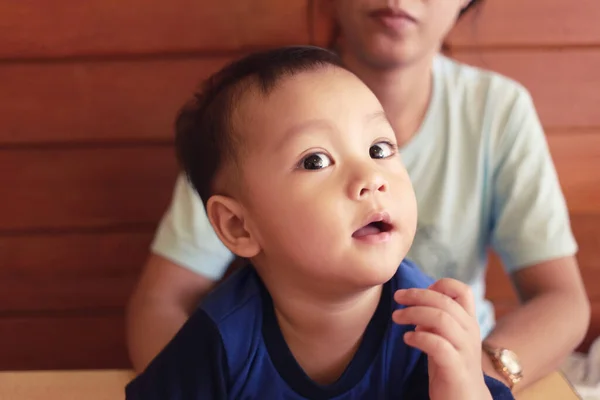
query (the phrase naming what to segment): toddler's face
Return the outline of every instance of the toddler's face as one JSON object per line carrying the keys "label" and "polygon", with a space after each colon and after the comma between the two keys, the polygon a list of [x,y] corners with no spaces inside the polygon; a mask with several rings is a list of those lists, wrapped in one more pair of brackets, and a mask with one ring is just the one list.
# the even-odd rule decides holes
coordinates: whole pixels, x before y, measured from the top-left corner
{"label": "toddler's face", "polygon": [[340,68],[326,67],[315,71],[302,73],[290,78],[284,78],[269,95],[263,96],[256,90],[242,98],[235,116],[236,131],[242,133],[244,146],[240,167],[243,193],[239,200],[244,210],[246,226],[259,243],[262,250],[259,258],[279,267],[277,271],[267,272],[290,274],[294,279],[361,287],[379,284],[391,278],[412,243],[416,227],[417,211],[413,188],[396,149],[394,133],[373,93],[354,75]]}

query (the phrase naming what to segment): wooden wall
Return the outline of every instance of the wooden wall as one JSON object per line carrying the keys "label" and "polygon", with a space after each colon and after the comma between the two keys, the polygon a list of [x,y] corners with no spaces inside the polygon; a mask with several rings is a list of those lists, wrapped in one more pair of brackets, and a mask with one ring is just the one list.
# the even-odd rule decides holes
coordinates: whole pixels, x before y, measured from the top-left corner
{"label": "wooden wall", "polygon": [[[0,3],[0,262],[0,369],[107,368],[128,366],[124,342],[123,306],[146,256],[156,224],[168,204],[176,175],[171,126],[174,114],[197,82],[228,60],[251,49],[298,43],[324,43],[328,24],[315,13],[315,0],[223,0],[219,2],[139,0],[6,0]],[[515,77],[531,89],[546,129],[572,214],[575,232],[581,246],[579,259],[595,308],[596,322],[600,322],[600,75],[600,6],[596,0],[569,2],[562,0],[490,0],[477,19],[464,21],[451,36],[452,52],[458,59],[491,68]],[[515,298],[495,266],[490,275],[490,296],[502,311],[515,306]]]}

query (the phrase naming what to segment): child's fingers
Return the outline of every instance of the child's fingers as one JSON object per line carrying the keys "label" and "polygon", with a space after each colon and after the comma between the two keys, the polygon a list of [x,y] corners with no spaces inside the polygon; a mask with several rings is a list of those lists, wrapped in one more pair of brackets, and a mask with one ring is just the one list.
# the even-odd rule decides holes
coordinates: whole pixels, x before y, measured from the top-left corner
{"label": "child's fingers", "polygon": [[452,316],[466,330],[472,329],[473,323],[473,318],[468,313],[460,304],[450,297],[443,293],[428,289],[415,289],[405,289],[396,291],[394,295],[394,300],[398,303],[407,306],[424,306],[436,308],[445,312]]}
{"label": "child's fingers", "polygon": [[392,315],[392,319],[396,324],[415,325],[418,327],[418,332],[428,332],[439,335],[447,341],[459,351],[466,347],[463,342],[470,337],[467,333],[453,317],[444,311],[436,308],[420,306],[415,306],[394,311]]}
{"label": "child's fingers", "polygon": [[444,278],[437,281],[429,287],[429,289],[446,295],[451,298],[463,307],[464,310],[472,317],[476,317],[475,303],[473,294],[471,288],[466,284],[457,280],[448,278]]}
{"label": "child's fingers", "polygon": [[410,331],[404,334],[404,340],[406,344],[420,350],[428,355],[429,361],[435,363],[438,367],[445,368],[455,368],[460,365],[459,360],[459,354],[455,348],[450,343],[440,336],[433,333],[421,331],[420,332]]}

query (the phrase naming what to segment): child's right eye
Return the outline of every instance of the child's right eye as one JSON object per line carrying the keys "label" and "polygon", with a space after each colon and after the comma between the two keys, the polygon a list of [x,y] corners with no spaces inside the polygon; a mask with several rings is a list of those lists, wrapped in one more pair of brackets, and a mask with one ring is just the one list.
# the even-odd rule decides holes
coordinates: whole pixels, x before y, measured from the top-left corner
{"label": "child's right eye", "polygon": [[331,165],[332,161],[328,155],[323,153],[314,153],[309,155],[302,159],[300,163],[299,168],[309,170],[316,170],[325,168]]}

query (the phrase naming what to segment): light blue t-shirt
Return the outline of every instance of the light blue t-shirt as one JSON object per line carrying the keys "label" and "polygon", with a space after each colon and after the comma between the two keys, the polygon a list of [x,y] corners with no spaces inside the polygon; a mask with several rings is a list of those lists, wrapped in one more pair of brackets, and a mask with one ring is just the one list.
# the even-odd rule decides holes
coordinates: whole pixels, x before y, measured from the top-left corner
{"label": "light blue t-shirt", "polygon": [[[407,257],[416,262],[423,271],[435,278],[452,277],[470,284],[474,292],[482,337],[486,336],[494,326],[495,319],[492,305],[484,299],[487,252],[490,247],[499,254],[508,273],[540,262],[576,254],[577,246],[571,231],[568,212],[542,127],[528,91],[519,84],[498,74],[461,64],[440,55],[434,61],[433,90],[429,107],[419,132],[401,149],[401,155],[413,182],[418,204],[418,228],[414,243]],[[152,251],[209,278],[218,279],[223,275],[234,256],[218,239],[208,220],[201,201],[184,177],[180,177],[176,185],[171,206],[163,218],[152,246]]]}

